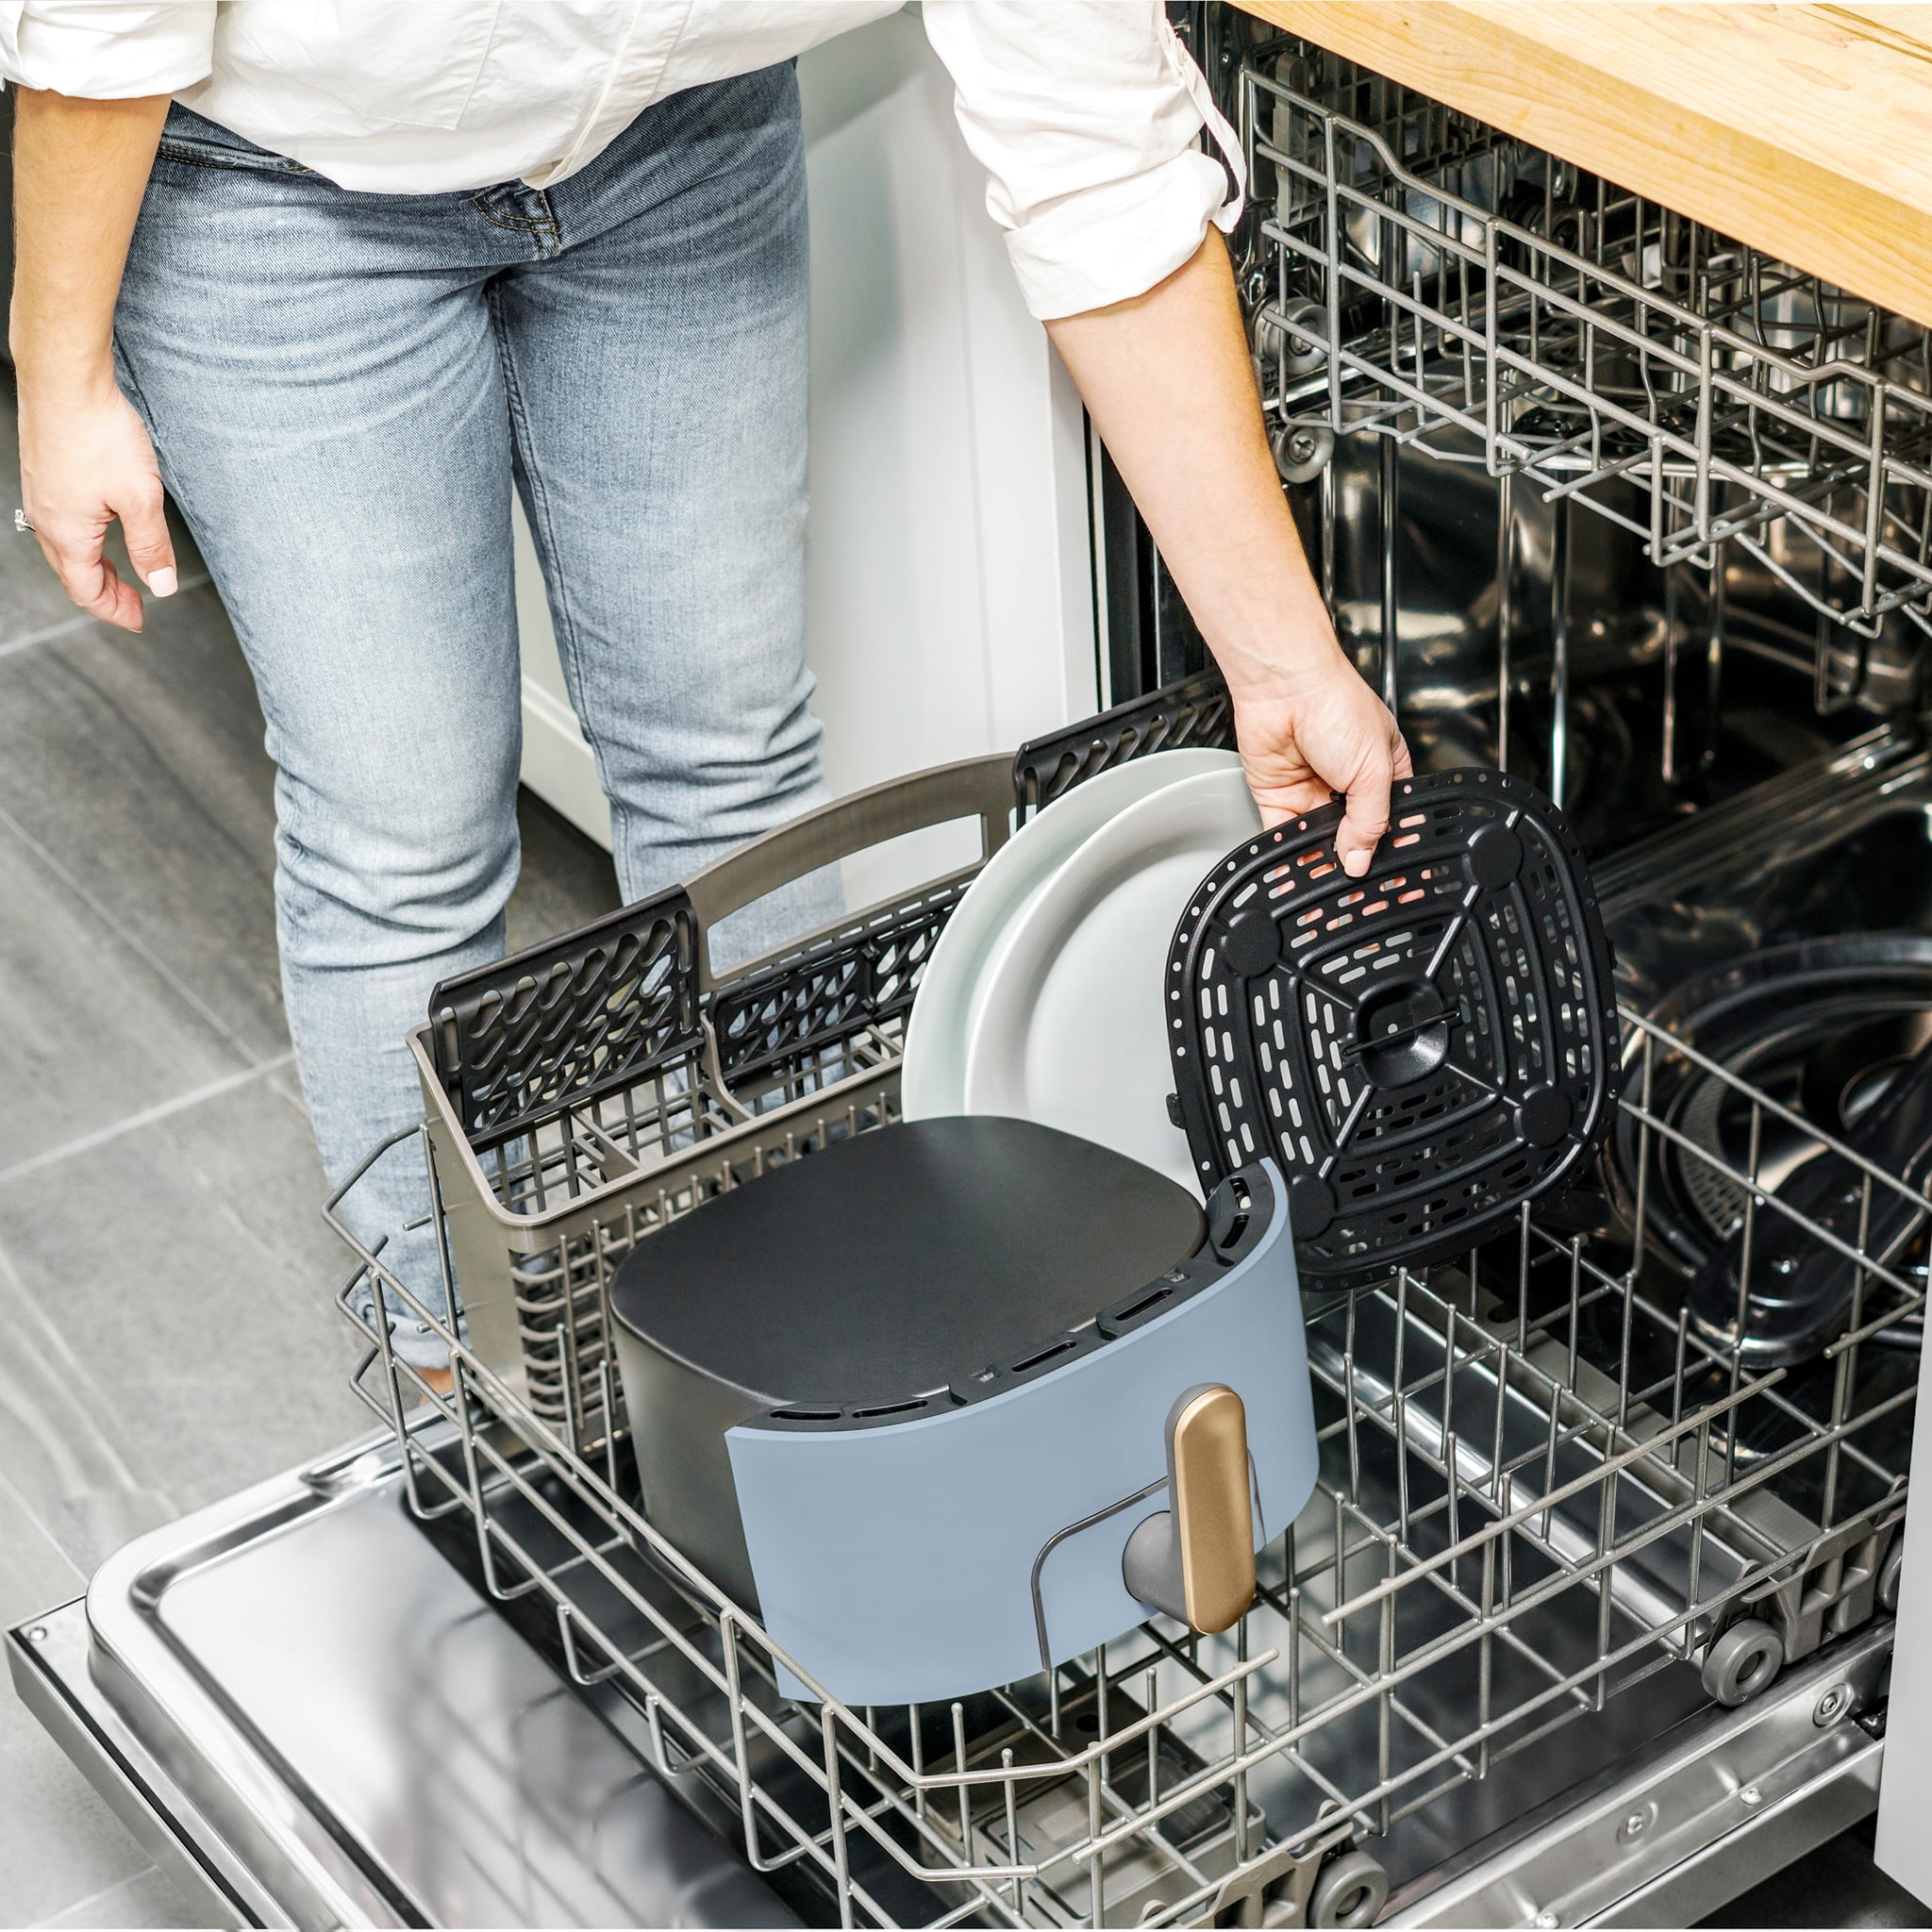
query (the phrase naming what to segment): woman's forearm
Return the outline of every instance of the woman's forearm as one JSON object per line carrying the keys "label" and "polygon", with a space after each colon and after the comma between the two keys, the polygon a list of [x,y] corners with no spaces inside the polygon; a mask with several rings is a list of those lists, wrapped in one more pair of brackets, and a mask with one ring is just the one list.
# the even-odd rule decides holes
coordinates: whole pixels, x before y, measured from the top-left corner
{"label": "woman's forearm", "polygon": [[1331,791],[1348,793],[1348,819],[1337,840],[1350,873],[1363,869],[1387,819],[1390,781],[1408,774],[1408,758],[1393,722],[1342,654],[1310,572],[1270,452],[1229,263],[1221,236],[1211,229],[1196,257],[1156,288],[1127,302],[1050,322],[1046,326],[1233,693],[1243,758],[1256,796],[1271,820],[1326,802]]}
{"label": "woman's forearm", "polygon": [[[1298,668],[1298,642],[1310,654],[1333,646],[1332,634],[1270,454],[1225,248],[1213,230],[1191,261],[1142,297],[1046,325],[1196,622],[1232,684],[1272,680]],[[1307,624],[1307,634],[1283,644],[1284,619]]]}
{"label": "woman's forearm", "polygon": [[169,104],[166,95],[125,100],[76,99],[43,91],[15,90],[15,274],[9,330],[19,391],[22,501],[41,546],[75,604],[106,622],[138,631],[142,625],[142,599],[103,555],[108,529],[120,520],[131,563],[155,595],[170,594],[177,582],[158,470],[144,426],[115,383],[112,322],[121,276]]}
{"label": "woman's forearm", "polygon": [[99,386],[112,383],[112,316],[125,257],[169,104],[167,96],[120,100],[76,99],[43,91],[15,91],[15,276],[8,337],[21,378],[38,388]]}

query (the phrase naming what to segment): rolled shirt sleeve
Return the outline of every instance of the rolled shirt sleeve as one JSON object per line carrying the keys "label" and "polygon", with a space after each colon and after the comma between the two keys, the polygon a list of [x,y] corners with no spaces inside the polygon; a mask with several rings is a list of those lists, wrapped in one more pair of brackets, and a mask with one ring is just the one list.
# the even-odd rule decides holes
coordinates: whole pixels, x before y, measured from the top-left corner
{"label": "rolled shirt sleeve", "polygon": [[207,78],[212,68],[217,0],[0,0],[0,75],[13,85],[82,98],[113,99],[172,94]]}
{"label": "rolled shirt sleeve", "polygon": [[[956,112],[967,144],[989,174],[987,208],[1001,227],[1029,310],[1042,320],[1082,312],[1143,293],[1193,257],[1211,224],[1229,231],[1240,213],[1242,167],[1238,138],[1213,106],[1203,75],[1180,45],[1158,0],[924,0],[924,28],[956,84]],[[1220,158],[1196,146],[1205,125]]]}

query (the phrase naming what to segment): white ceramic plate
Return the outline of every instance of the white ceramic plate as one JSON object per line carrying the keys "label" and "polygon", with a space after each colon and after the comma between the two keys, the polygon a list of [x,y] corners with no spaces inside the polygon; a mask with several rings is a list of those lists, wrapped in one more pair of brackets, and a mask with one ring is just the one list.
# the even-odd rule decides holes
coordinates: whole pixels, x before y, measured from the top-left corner
{"label": "white ceramic plate", "polygon": [[1066,861],[1031,903],[990,973],[967,1046],[966,1106],[968,1112],[1024,1117],[1081,1136],[1152,1166],[1200,1195],[1184,1133],[1171,1123],[1165,1102],[1174,1086],[1166,1036],[1164,977],[1171,940],[1191,894],[1227,851],[1260,830],[1259,816],[1239,767],[1192,776],[1141,799],[1099,828]]}
{"label": "white ceramic plate", "polygon": [[1088,780],[1041,810],[994,855],[971,886],[948,923],[925,968],[910,1016],[901,1069],[903,1118],[917,1120],[965,1112],[966,1055],[973,1021],[994,962],[1027,908],[1068,858],[1105,824],[1137,802],[1168,787],[1208,773],[1240,772],[1240,760],[1233,751],[1185,748],[1141,758]]}

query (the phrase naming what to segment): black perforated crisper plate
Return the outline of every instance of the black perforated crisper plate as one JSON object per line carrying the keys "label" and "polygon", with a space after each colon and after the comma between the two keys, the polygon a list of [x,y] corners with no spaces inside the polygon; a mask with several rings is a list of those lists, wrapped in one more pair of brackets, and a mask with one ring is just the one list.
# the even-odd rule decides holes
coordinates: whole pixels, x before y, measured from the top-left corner
{"label": "black perforated crisper plate", "polygon": [[1617,1058],[1611,960],[1580,849],[1559,810],[1526,782],[1474,769],[1424,775],[1397,785],[1392,824],[1364,879],[1344,874],[1331,843],[1342,808],[1332,805],[1241,844],[1208,875],[1184,913],[1170,953],[1170,1044],[1184,1123],[1203,1190],[1270,1151],[1286,1175],[1302,1286],[1308,1291],[1354,1288],[1466,1251],[1508,1224],[1522,1204],[1582,1168],[1610,1120]]}

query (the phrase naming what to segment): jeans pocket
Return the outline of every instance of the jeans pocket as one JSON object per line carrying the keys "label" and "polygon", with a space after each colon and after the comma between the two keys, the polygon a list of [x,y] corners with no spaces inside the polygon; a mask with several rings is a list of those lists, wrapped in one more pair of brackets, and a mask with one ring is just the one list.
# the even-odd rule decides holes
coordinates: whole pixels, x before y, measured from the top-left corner
{"label": "jeans pocket", "polygon": [[158,159],[197,166],[306,176],[314,171],[287,158],[261,151],[238,151],[218,143],[166,139],[158,149]]}
{"label": "jeans pocket", "polygon": [[262,148],[176,104],[170,107],[158,151],[158,158],[197,166],[306,175],[313,171],[291,158]]}

